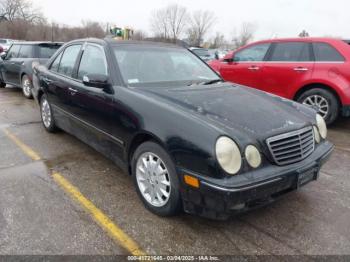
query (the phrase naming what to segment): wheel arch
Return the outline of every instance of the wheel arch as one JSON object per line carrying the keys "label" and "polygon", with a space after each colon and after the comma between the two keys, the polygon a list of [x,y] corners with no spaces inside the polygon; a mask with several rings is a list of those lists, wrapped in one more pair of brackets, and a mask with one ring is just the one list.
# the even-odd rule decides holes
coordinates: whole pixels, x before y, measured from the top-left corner
{"label": "wheel arch", "polygon": [[162,141],[162,140],[152,133],[147,131],[140,131],[133,137],[127,147],[126,154],[128,166],[128,174],[130,175],[132,174],[131,169],[131,163],[132,157],[138,146],[146,142],[151,141],[158,144],[159,145],[168,153],[169,157],[173,160],[173,159],[171,155],[166,148],[165,144]]}
{"label": "wheel arch", "polygon": [[342,106],[342,101],[339,95],[336,90],[332,87],[326,84],[320,83],[313,83],[305,85],[298,90],[295,94],[293,98],[295,101],[305,92],[314,88],[320,88],[326,90],[330,92],[335,96],[338,101],[339,105]]}

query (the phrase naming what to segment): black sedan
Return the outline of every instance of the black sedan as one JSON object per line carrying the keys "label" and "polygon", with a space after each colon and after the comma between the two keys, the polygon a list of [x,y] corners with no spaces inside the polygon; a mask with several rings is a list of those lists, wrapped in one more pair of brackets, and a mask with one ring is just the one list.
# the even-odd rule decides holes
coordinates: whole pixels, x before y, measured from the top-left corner
{"label": "black sedan", "polygon": [[233,214],[261,206],[318,178],[320,168],[332,151],[333,145],[326,140],[327,129],[322,117],[306,106],[250,88],[225,82],[199,58],[186,49],[170,45],[136,42],[86,39],[66,43],[50,60],[46,66],[38,65],[34,68],[34,96],[39,103],[43,126],[51,133],[59,128],[74,135],[111,159],[132,176],[138,193],[145,206],[158,215],[173,215],[182,208],[187,212],[221,220]]}

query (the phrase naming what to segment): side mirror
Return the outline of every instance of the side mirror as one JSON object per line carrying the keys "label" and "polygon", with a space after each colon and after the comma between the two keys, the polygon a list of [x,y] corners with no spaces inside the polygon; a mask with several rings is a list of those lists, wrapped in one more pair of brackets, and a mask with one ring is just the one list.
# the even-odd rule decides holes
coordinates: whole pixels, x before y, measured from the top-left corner
{"label": "side mirror", "polygon": [[83,76],[83,81],[84,85],[91,87],[102,89],[109,87],[109,79],[107,75],[95,74],[90,74]]}

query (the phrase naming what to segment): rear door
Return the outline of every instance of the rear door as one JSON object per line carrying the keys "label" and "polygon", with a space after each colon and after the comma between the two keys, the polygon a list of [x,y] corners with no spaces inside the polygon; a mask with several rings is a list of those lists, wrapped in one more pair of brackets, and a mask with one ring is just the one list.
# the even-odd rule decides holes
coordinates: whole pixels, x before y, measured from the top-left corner
{"label": "rear door", "polygon": [[264,60],[270,45],[269,43],[262,43],[249,46],[233,54],[233,61],[227,62],[221,62],[223,63],[220,67],[220,73],[225,80],[228,81],[256,88],[260,88],[261,82],[261,71],[264,65]]}
{"label": "rear door", "polygon": [[272,46],[261,74],[262,74],[261,90],[291,99],[296,90],[312,77],[314,67],[314,63],[312,55],[312,48],[311,43],[298,41],[300,42],[278,42],[273,44]]}
{"label": "rear door", "polygon": [[47,92],[48,98],[50,102],[54,107],[54,111],[60,110],[68,113],[73,110],[72,97],[75,93],[73,90],[77,80],[73,78],[74,73],[75,73],[82,45],[81,43],[75,43],[68,46],[59,54],[56,57],[50,66],[45,76],[43,76],[41,80],[43,85],[45,85]]}
{"label": "rear door", "polygon": [[4,82],[8,83],[13,84],[16,82],[16,78],[19,76],[15,73],[18,71],[18,64],[17,66],[18,57],[21,46],[17,44],[13,44],[10,48],[5,58],[2,63],[1,69],[2,75]]}

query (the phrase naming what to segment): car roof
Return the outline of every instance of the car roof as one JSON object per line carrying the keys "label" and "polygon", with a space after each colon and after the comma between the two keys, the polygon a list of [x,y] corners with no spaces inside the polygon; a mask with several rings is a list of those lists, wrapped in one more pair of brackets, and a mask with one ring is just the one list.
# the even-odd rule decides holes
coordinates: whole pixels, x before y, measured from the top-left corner
{"label": "car roof", "polygon": [[254,43],[254,44],[259,43],[264,43],[281,42],[335,42],[344,41],[338,38],[322,37],[298,37],[296,38],[280,38],[268,39],[255,42]]}
{"label": "car roof", "polygon": [[62,42],[58,42],[42,41],[23,41],[19,42],[13,42],[13,44],[19,45],[17,44],[24,45],[33,45],[48,44],[58,45],[58,44],[62,45],[64,43]]}
{"label": "car roof", "polygon": [[101,39],[95,38],[87,38],[83,39],[80,39],[74,40],[68,43],[82,42],[86,42],[95,43],[103,45],[131,45],[148,46],[152,46],[173,48],[184,49],[183,47],[173,44],[166,43],[160,42],[145,41],[125,40],[117,40],[110,38]]}

